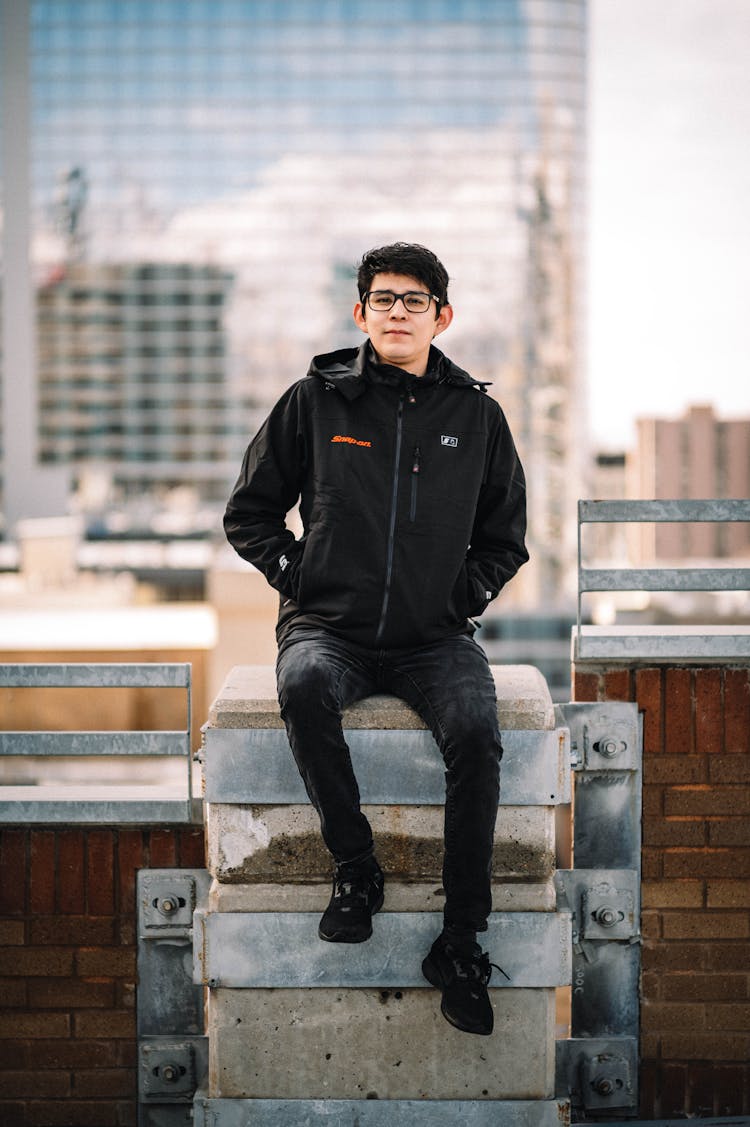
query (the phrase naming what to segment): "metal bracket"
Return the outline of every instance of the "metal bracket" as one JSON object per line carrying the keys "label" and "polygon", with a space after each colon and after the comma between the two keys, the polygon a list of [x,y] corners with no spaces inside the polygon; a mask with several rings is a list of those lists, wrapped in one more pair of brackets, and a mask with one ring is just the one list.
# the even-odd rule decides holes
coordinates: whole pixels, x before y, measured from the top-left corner
{"label": "metal bracket", "polygon": [[138,970],[137,1021],[139,1044],[139,1127],[181,1127],[186,1123],[193,1097],[207,1076],[208,1045],[204,1032],[204,992],[192,982],[193,911],[207,904],[210,877],[206,870],[143,870],[138,873]]}
{"label": "metal bracket", "polygon": [[571,733],[571,766],[577,771],[639,770],[640,760],[639,726],[637,708],[632,702],[615,702],[601,703],[570,703],[557,706],[558,721],[569,726]]}
{"label": "metal bracket", "polygon": [[562,902],[570,909],[573,919],[573,947],[583,940],[599,940],[632,941],[638,937],[639,876],[637,871],[625,869],[605,870],[572,869],[555,872],[555,883],[558,896],[558,908]]}
{"label": "metal bracket", "polygon": [[564,1091],[569,1095],[573,1104],[587,1112],[624,1112],[636,1107],[637,1041],[634,1037],[564,1039],[556,1043],[556,1067],[558,1096]]}
{"label": "metal bracket", "polygon": [[188,1101],[192,1099],[196,1089],[196,1076],[195,1047],[190,1041],[170,1042],[159,1039],[142,1043],[139,1054],[140,1090],[144,1098],[161,1101],[172,1100]]}

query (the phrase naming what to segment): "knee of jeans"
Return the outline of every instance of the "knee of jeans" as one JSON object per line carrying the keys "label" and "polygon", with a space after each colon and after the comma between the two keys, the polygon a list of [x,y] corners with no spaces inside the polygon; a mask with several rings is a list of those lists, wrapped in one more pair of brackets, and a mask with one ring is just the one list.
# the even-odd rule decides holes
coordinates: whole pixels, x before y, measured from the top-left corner
{"label": "knee of jeans", "polygon": [[450,734],[446,744],[446,759],[456,763],[466,761],[478,765],[484,763],[491,769],[500,761],[503,752],[499,730],[494,723],[488,723],[480,718],[469,715],[461,717],[461,721]]}
{"label": "knee of jeans", "polygon": [[319,663],[299,663],[294,666],[283,670],[279,677],[279,698],[282,716],[302,708],[307,712],[338,707],[331,671]]}

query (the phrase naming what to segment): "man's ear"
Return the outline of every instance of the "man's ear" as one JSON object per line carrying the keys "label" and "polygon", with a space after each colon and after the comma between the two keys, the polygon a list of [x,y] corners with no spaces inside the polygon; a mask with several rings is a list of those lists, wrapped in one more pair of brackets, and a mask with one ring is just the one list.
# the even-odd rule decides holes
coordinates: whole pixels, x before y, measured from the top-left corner
{"label": "man's ear", "polygon": [[353,316],[355,323],[363,332],[368,333],[369,331],[366,322],[366,317],[364,305],[361,302],[357,302],[354,307],[353,312]]}
{"label": "man's ear", "polygon": [[441,333],[448,328],[452,321],[453,317],[453,310],[451,305],[447,304],[441,306],[439,314],[435,321],[435,325],[433,338]]}

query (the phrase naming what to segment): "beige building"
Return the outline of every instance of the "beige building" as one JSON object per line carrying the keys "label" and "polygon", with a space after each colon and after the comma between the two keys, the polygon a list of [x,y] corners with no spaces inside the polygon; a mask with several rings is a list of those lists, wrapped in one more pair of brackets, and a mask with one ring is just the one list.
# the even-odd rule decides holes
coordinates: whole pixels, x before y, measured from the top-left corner
{"label": "beige building", "polygon": [[[711,405],[692,405],[680,419],[641,418],[637,421],[637,446],[626,458],[626,497],[645,499],[698,499],[727,498],[744,499],[750,497],[750,418],[718,420]],[[639,541],[637,561],[726,558],[747,556],[750,552],[750,527],[745,524],[714,524],[705,523],[646,525],[638,526]]]}

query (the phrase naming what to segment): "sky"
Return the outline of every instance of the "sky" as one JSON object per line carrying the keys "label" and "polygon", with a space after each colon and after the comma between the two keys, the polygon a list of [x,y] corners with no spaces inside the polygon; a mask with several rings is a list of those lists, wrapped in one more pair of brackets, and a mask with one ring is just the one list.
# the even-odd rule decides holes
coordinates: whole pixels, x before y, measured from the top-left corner
{"label": "sky", "polygon": [[588,374],[592,439],[607,448],[631,447],[637,416],[679,417],[690,403],[712,403],[719,418],[750,416],[750,0],[590,0],[590,32]]}

